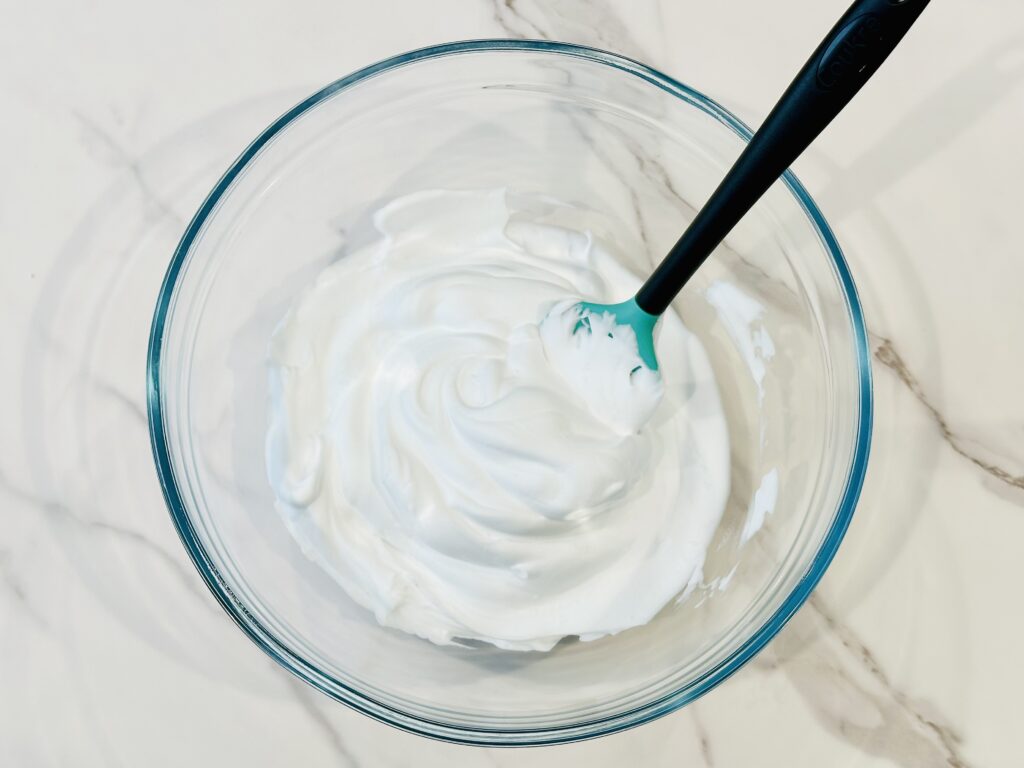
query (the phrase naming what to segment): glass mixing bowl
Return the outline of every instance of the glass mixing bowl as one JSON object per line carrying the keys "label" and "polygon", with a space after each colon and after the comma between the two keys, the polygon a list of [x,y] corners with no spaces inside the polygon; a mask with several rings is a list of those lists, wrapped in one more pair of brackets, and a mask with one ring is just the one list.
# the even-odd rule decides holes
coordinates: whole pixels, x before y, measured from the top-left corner
{"label": "glass mixing bowl", "polygon": [[330,696],[387,723],[428,736],[464,743],[508,745],[557,743],[615,732],[673,711],[717,685],[753,656],[802,604],[829,564],[850,521],[865,471],[872,420],[869,357],[860,303],[838,245],[813,201],[791,173],[774,185],[679,296],[674,308],[705,343],[717,376],[729,424],[732,458],[732,495],[707,557],[702,586],[644,626],[591,642],[565,640],[549,653],[506,652],[489,646],[443,647],[380,625],[298,549],[275,508],[264,463],[268,339],[291,302],[320,270],[366,240],[369,214],[383,201],[421,189],[507,189],[569,202],[575,221],[627,253],[636,272],[646,272],[676,239],[750,137],[750,130],[712,100],[644,65],[601,51],[555,43],[500,40],[447,44],[402,55],[345,77],[306,99],[266,129],[229,169],[196,214],[172,259],[156,306],[148,362],[149,419],[156,464],[173,520],[195,565],[227,612],[257,644],[289,671]]}

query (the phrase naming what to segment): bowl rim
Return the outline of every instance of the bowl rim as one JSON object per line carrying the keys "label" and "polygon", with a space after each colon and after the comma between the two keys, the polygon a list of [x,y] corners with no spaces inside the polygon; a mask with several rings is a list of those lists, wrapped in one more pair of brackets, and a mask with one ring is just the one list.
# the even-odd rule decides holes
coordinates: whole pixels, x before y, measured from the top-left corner
{"label": "bowl rim", "polygon": [[863,311],[851,273],[837,241],[819,208],[790,169],[781,177],[813,225],[833,263],[843,291],[852,328],[859,387],[859,411],[853,452],[838,510],[808,569],[777,610],[744,642],[717,665],[686,686],[622,713],[559,726],[503,729],[467,726],[433,720],[399,710],[331,677],[290,650],[253,616],[236,596],[201,543],[185,509],[174,473],[164,423],[160,374],[165,325],[178,279],[194,240],[235,179],[274,136],[325,99],[372,76],[414,63],[469,52],[530,51],[584,59],[632,74],[706,112],[747,142],[753,134],[749,127],[729,111],[700,92],[640,62],[596,48],[546,40],[478,39],[428,46],[379,61],[332,82],[279,116],[238,156],[211,191],[189,223],[169,263],[156,301],[148,345],[147,370],[147,408],[151,447],[164,498],[177,533],[197,570],[221,606],[255,644],[292,674],[332,698],[379,721],[416,734],[450,742],[482,746],[532,746],[564,743],[602,736],[637,726],[672,712],[703,695],[737,671],[774,637],[808,598],[835,555],[849,525],[864,482],[871,440],[873,403],[870,355]]}

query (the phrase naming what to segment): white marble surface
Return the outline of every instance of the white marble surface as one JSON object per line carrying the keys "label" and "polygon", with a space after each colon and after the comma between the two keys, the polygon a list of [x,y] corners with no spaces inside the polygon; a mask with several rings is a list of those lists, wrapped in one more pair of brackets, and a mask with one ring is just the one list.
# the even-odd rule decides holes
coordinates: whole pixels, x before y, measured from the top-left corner
{"label": "white marble surface", "polygon": [[646,727],[593,742],[551,749],[496,751],[455,747],[408,736],[359,716],[296,683],[239,633],[200,583],[170,527],[152,467],[144,417],[144,346],[157,285],[185,220],[236,150],[298,97],[363,64],[403,50],[452,39],[492,36],[546,37],[597,45],[638,57],[708,92],[756,123],[845,1],[519,0],[178,2],[48,0],[5,5],[0,32],[0,485],[0,766],[562,766],[1024,766],[1018,692],[1024,685],[1020,651],[1024,526],[1024,400],[1021,396],[1024,265],[1018,228],[1024,175],[1024,7],[1019,0],[938,0],[882,74],[797,166],[846,248],[867,309],[875,360],[877,415],[872,461],[864,496],[845,544],[812,600],[757,660],[696,704]]}

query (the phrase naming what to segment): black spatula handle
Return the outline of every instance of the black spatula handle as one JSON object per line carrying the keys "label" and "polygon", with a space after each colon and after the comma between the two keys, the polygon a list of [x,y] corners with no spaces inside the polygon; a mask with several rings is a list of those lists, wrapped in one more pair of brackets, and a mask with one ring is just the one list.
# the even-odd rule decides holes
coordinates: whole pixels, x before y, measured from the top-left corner
{"label": "black spatula handle", "polygon": [[714,193],[682,236],[636,295],[636,300],[641,309],[653,315],[661,314],[686,282],[726,235],[764,193],[848,103],[897,45],[926,6],[930,0],[857,0],[831,30],[783,95]]}

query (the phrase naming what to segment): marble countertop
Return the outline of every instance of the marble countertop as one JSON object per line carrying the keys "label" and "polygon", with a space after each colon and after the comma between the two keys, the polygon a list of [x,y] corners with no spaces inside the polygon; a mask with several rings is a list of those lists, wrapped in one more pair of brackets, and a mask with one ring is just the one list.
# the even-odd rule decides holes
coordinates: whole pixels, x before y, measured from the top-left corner
{"label": "marble countertop", "polygon": [[145,421],[143,366],[151,309],[166,262],[187,218],[237,150],[278,114],[316,87],[371,61],[425,44],[474,37],[541,37],[594,45],[638,57],[710,94],[756,124],[844,4],[843,0],[708,3],[662,0],[407,0],[374,4],[352,0],[156,2],[48,0],[8,7],[0,31],[0,348],[5,366],[0,385],[0,764],[7,766],[747,766],[1021,766],[1020,716],[1024,498],[1024,407],[1020,335],[1024,322],[1019,231],[1024,163],[1019,123],[1024,117],[1024,6],[1017,0],[934,2],[883,73],[795,167],[835,228],[859,284],[871,332],[878,414],[865,493],[846,541],[811,601],[756,660],[696,704],[642,728],[592,742],[546,749],[499,751],[456,747],[409,736],[356,714],[292,680],[238,631],[195,575],[165,511],[152,464]]}

